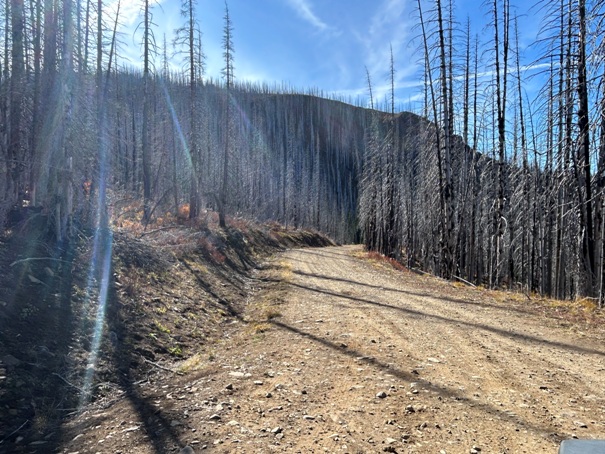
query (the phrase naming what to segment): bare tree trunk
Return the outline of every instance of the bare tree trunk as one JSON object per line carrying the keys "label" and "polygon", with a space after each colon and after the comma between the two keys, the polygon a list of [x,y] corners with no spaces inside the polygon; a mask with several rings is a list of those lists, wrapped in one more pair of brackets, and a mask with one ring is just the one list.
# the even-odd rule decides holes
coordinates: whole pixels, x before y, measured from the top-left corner
{"label": "bare tree trunk", "polygon": [[441,0],[436,0],[436,5],[438,17],[439,48],[440,56],[440,81],[442,94],[441,95],[444,137],[443,145],[444,147],[444,158],[443,162],[444,180],[443,190],[444,218],[443,222],[444,228],[441,234],[441,273],[443,277],[450,278],[454,271],[452,239],[454,234],[453,194],[452,175],[452,163],[453,127],[451,115],[452,111],[450,105],[451,99],[449,91],[452,75],[448,70],[446,51],[445,32]]}
{"label": "bare tree trunk", "polygon": [[199,180],[200,176],[199,159],[200,152],[197,139],[197,128],[198,128],[196,99],[197,95],[196,80],[196,63],[195,54],[196,50],[195,43],[195,17],[194,4],[193,0],[187,0],[186,5],[187,11],[188,31],[189,75],[189,89],[190,93],[189,106],[189,118],[190,122],[189,127],[190,131],[190,149],[192,164],[192,168],[190,192],[190,208],[189,215],[190,219],[196,219],[199,214]]}
{"label": "bare tree trunk", "polygon": [[30,193],[31,206],[37,205],[37,191],[39,168],[38,162],[40,153],[39,144],[41,129],[41,108],[40,104],[41,90],[41,62],[42,56],[41,37],[42,31],[41,27],[42,17],[42,1],[35,1],[35,20],[33,34],[34,72],[34,90],[32,104],[32,126],[30,146],[30,172],[28,185]]}
{"label": "bare tree trunk", "polygon": [[227,2],[225,0],[225,7],[223,43],[223,53],[225,60],[225,66],[223,70],[223,74],[226,83],[225,85],[226,91],[225,98],[225,134],[224,143],[223,166],[221,187],[218,199],[219,205],[219,224],[221,228],[226,228],[225,213],[227,200],[228,180],[230,145],[230,132],[231,118],[230,105],[231,101],[230,97],[233,84],[233,51],[234,53],[232,38],[233,29],[229,13]]}
{"label": "bare tree trunk", "polygon": [[366,73],[366,79],[368,86],[370,102],[370,109],[374,110],[374,102],[372,90],[372,85],[369,71],[367,67],[368,66],[365,67]]}
{"label": "bare tree trunk", "polygon": [[590,156],[590,135],[589,112],[586,50],[587,42],[586,5],[585,0],[578,0],[579,28],[577,64],[577,69],[578,117],[578,149],[579,153],[578,160],[581,174],[579,183],[583,186],[584,199],[582,203],[581,212],[583,217],[582,222],[584,229],[582,245],[582,258],[585,274],[586,284],[586,293],[591,296],[595,296],[595,240],[593,224],[593,211],[592,182]]}
{"label": "bare tree trunk", "polygon": [[150,114],[149,110],[150,96],[150,60],[151,32],[150,28],[151,24],[149,0],[144,0],[144,34],[143,39],[144,53],[143,86],[144,92],[143,99],[142,142],[143,189],[144,209],[142,223],[147,224],[151,221],[152,199],[151,201],[152,194],[151,187],[152,183],[151,166],[151,149],[149,129]]}
{"label": "bare tree trunk", "polygon": [[494,0],[493,5],[494,24],[495,32],[494,36],[495,54],[495,63],[497,118],[498,140],[498,192],[495,213],[495,253],[492,283],[497,286],[500,283],[501,275],[499,270],[501,261],[505,225],[506,221],[504,217],[505,207],[505,177],[504,170],[506,159],[506,115],[508,67],[508,55],[509,41],[508,37],[509,29],[509,11],[508,0],[504,0],[503,35],[502,49],[503,63],[503,68],[500,67],[500,46],[499,25],[498,0]]}
{"label": "bare tree trunk", "polygon": [[11,0],[11,68],[10,79],[8,131],[8,168],[7,189],[5,193],[14,204],[18,201],[21,182],[21,176],[23,165],[22,123],[23,103],[25,85],[24,48],[24,5],[23,0]]}

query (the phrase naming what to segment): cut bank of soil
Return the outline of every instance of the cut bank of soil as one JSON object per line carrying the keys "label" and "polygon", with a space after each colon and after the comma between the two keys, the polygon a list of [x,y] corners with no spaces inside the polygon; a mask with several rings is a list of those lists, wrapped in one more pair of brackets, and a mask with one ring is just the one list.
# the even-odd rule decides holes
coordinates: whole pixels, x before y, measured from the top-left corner
{"label": "cut bank of soil", "polygon": [[155,364],[145,378],[108,394],[66,425],[61,452],[140,453],[178,452],[187,445],[197,452],[312,452],[525,453],[555,453],[560,440],[567,438],[605,438],[605,338],[601,316],[594,316],[591,322],[560,316],[548,306],[534,306],[532,302],[503,301],[484,290],[460,287],[438,279],[390,269],[386,264],[364,259],[359,246],[286,251],[268,263],[247,286],[249,299],[242,315],[223,327],[223,339],[179,364]]}
{"label": "cut bank of soil", "polygon": [[206,224],[189,226],[171,224],[145,230],[138,224],[114,230],[77,230],[69,243],[58,244],[48,233],[45,222],[33,216],[13,228],[0,232],[0,454],[60,452],[66,433],[65,420],[81,420],[91,409],[106,408],[125,396],[137,404],[140,411],[148,411],[147,394],[140,394],[137,386],[148,382],[151,374],[155,385],[163,385],[173,378],[170,367],[187,357],[194,360],[221,338],[226,327],[239,316],[245,304],[250,273],[260,258],[292,246],[326,246],[334,243],[316,232],[284,228],[275,224],[256,224],[240,219],[228,219],[227,229],[220,229],[210,218]]}

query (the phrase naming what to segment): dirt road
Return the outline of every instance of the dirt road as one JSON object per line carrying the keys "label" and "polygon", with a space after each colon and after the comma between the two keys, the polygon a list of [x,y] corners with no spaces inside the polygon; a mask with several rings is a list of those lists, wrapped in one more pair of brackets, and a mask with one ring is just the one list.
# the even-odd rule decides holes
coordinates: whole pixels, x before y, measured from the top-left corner
{"label": "dirt road", "polygon": [[[212,363],[180,378],[179,384],[166,388],[157,403],[173,399],[172,409],[182,415],[170,424],[175,429],[175,451],[188,444],[197,452],[338,452],[361,453],[383,452],[454,453],[555,453],[560,440],[576,436],[580,438],[605,438],[605,351],[602,329],[583,332],[581,327],[525,309],[528,303],[507,304],[480,290],[459,286],[430,277],[392,270],[384,264],[363,259],[360,247],[291,250],[273,260],[258,276],[245,316],[213,350]],[[129,444],[139,452],[155,452],[144,437],[133,434]]]}

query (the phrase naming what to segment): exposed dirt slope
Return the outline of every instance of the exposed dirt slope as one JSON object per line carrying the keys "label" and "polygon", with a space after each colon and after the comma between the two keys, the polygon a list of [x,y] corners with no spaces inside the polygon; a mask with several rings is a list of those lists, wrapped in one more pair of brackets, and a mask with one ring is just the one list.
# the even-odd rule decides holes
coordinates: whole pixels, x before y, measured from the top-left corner
{"label": "exposed dirt slope", "polygon": [[600,314],[571,318],[569,312],[544,304],[539,305],[406,272],[395,271],[384,263],[369,261],[357,247],[290,250],[269,263],[247,285],[249,301],[242,315],[223,327],[223,339],[179,364],[157,364],[146,377],[97,401],[65,428],[62,452],[141,453],[187,452],[316,452],[523,453],[554,453],[561,439],[570,437],[605,438],[605,338]]}
{"label": "exposed dirt slope", "polygon": [[181,225],[169,225],[136,233],[120,228],[113,232],[80,231],[69,244],[59,245],[48,235],[44,223],[30,220],[0,235],[0,454],[20,452],[55,453],[69,437],[63,421],[84,418],[88,409],[105,408],[127,396],[143,413],[149,411],[147,395],[138,389],[152,377],[155,385],[162,386],[174,378],[169,368],[188,358],[195,363],[202,352],[211,351],[230,323],[239,317],[245,304],[250,274],[259,260],[286,247],[307,245],[322,246],[334,243],[317,233],[283,228],[277,225],[259,225],[231,218],[226,231],[214,225],[189,228]]}

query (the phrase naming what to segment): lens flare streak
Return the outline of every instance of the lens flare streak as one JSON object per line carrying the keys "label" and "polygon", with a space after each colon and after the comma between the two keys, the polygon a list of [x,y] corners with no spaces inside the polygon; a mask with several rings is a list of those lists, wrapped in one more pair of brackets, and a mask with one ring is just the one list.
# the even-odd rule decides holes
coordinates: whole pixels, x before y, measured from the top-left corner
{"label": "lens flare streak", "polygon": [[100,236],[101,250],[104,251],[102,259],[102,275],[98,298],[98,304],[93,337],[88,361],[85,376],[82,395],[80,397],[80,407],[87,403],[92,391],[92,383],[104,330],[105,316],[108,298],[110,279],[112,253],[113,235],[110,230],[98,229],[96,235]]}

